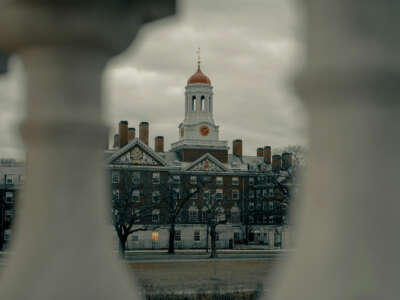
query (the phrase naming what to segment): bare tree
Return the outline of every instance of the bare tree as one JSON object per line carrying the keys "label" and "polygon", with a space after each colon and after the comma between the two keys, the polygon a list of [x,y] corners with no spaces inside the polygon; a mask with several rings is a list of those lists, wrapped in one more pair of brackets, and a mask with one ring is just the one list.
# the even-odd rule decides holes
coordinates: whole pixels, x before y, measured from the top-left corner
{"label": "bare tree", "polygon": [[141,224],[147,217],[151,216],[153,207],[144,205],[143,201],[139,201],[135,192],[138,191],[147,192],[143,189],[143,185],[135,184],[134,172],[125,170],[119,172],[119,180],[118,189],[112,191],[112,222],[119,240],[119,249],[121,257],[125,256],[126,245],[128,238],[132,233],[140,231],[153,230],[159,226],[156,225],[151,225]]}
{"label": "bare tree", "polygon": [[196,186],[197,187],[193,188],[193,184],[191,184],[186,180],[184,180],[188,178],[182,178],[182,183],[179,176],[179,181],[174,179],[174,175],[170,175],[168,181],[167,190],[165,194],[167,195],[168,208],[169,224],[169,239],[168,254],[175,254],[175,241],[176,229],[175,231],[176,223],[178,218],[191,200],[199,193],[207,182],[204,182],[202,178],[197,178],[196,182]]}

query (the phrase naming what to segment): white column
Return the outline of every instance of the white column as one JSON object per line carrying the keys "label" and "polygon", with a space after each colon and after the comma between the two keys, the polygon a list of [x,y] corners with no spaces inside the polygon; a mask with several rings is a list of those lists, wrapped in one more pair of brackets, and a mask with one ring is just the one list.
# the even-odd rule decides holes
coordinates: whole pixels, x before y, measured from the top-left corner
{"label": "white column", "polygon": [[292,299],[324,300],[377,299],[400,299],[399,271],[400,261],[399,215],[400,207],[398,184],[400,165],[399,155],[400,151],[399,133],[400,123],[400,86],[399,65],[400,35],[398,35],[400,7],[397,1],[358,1],[338,0],[332,1],[306,0],[308,63],[298,82],[298,87],[310,113],[310,137],[311,141],[304,195],[298,202],[303,206],[296,209],[299,213],[294,226],[300,226],[296,237],[297,249],[272,298],[281,300]]}
{"label": "white column", "polygon": [[130,44],[143,20],[152,20],[171,14],[174,10],[174,1],[166,1],[159,5],[152,1],[145,5],[122,6],[119,1],[75,1],[61,6],[58,1],[35,1],[12,0],[0,4],[0,48],[10,53],[18,53],[22,59],[27,75],[27,116],[21,127],[28,152],[27,161],[27,178],[22,199],[18,202],[16,232],[13,243],[13,253],[1,275],[0,288],[0,299],[18,300],[23,299],[43,300],[52,299],[139,299],[139,294],[129,273],[117,263],[112,255],[110,230],[109,207],[110,195],[108,188],[110,183],[103,177],[103,141],[107,130],[102,120],[101,89],[102,72],[109,58],[123,50]]}

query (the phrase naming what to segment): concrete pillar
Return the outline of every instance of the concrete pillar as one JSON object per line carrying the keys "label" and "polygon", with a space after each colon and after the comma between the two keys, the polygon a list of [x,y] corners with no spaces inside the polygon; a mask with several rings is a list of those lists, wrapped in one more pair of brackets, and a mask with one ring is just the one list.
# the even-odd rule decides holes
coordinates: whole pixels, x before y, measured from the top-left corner
{"label": "concrete pillar", "polygon": [[108,60],[129,46],[141,24],[174,13],[174,1],[149,1],[144,4],[123,5],[121,1],[62,1],[54,1],[8,0],[0,3],[0,49],[10,54],[17,53],[23,61],[27,76],[27,114],[21,128],[28,152],[27,157],[27,177],[22,198],[19,202],[13,245],[13,253],[1,275],[0,288],[0,299],[16,300],[21,299],[43,300],[58,299],[140,299],[139,294],[128,273],[112,256],[111,237],[107,233],[109,214],[109,194],[103,171],[103,142],[106,129],[102,120],[101,90],[102,72]]}
{"label": "concrete pillar", "polygon": [[357,1],[339,0],[331,1],[310,0],[304,1],[307,19],[307,51],[308,61],[296,85],[309,111],[310,123],[310,151],[303,196],[297,203],[301,203],[301,208],[292,208],[300,214],[294,218],[294,226],[299,228],[296,234],[297,248],[271,299],[287,300],[301,299],[316,300],[385,299],[394,300],[400,298],[399,272],[400,261],[399,214],[400,208],[398,182],[400,166],[400,140],[398,130],[400,126],[400,88],[399,65],[400,37],[398,33],[400,9],[399,1]]}

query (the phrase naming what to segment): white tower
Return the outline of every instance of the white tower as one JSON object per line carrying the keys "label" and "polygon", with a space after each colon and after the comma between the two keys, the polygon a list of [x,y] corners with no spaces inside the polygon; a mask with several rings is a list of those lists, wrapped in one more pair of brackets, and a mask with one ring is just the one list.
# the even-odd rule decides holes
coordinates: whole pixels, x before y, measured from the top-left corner
{"label": "white tower", "polygon": [[227,151],[228,147],[226,141],[219,141],[219,126],[216,125],[213,116],[213,88],[210,79],[201,71],[200,64],[200,58],[199,56],[197,70],[188,80],[185,90],[185,116],[184,120],[179,126],[179,132],[180,140],[177,142],[172,144],[172,151],[175,151],[185,149],[202,149],[201,154],[206,150],[216,150]]}

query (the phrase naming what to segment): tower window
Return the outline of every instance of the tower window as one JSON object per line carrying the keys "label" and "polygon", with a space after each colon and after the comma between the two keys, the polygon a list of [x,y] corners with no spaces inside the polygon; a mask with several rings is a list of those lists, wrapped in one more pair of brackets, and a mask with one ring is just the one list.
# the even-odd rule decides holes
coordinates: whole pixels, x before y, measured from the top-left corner
{"label": "tower window", "polygon": [[205,96],[201,96],[201,111],[205,111]]}
{"label": "tower window", "polygon": [[197,101],[196,96],[192,96],[192,111],[196,111],[196,109]]}

